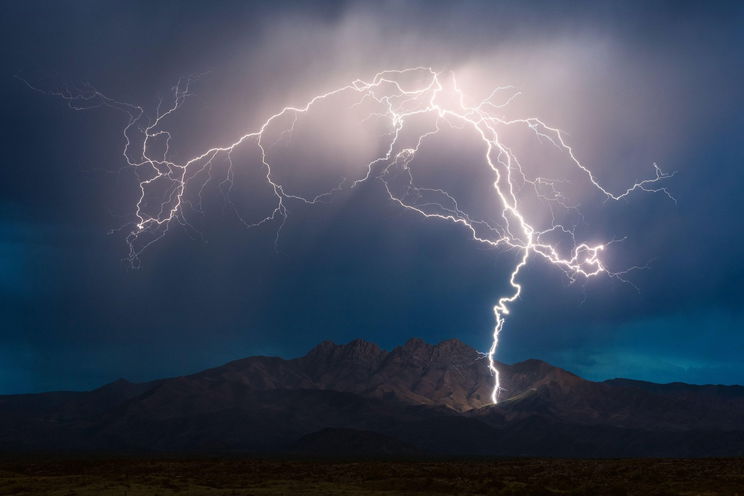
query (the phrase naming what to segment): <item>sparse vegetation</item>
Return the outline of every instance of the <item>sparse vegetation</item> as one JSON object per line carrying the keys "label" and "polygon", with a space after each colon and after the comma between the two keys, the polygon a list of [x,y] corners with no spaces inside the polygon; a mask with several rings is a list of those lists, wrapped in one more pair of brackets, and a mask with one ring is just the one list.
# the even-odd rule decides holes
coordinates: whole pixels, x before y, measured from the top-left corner
{"label": "sparse vegetation", "polygon": [[556,495],[614,496],[655,495],[744,495],[744,459],[633,459],[611,460],[553,459],[365,460],[326,460],[219,458],[103,458],[4,459],[0,461],[0,495],[65,496],[204,496],[323,495],[417,495],[436,494],[529,496]]}

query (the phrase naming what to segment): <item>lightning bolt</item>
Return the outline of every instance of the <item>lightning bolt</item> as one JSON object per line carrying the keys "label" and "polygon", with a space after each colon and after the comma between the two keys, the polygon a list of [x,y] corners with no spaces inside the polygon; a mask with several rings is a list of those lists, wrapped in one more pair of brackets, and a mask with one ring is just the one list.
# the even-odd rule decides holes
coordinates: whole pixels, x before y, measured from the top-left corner
{"label": "lightning bolt", "polygon": [[[675,173],[666,173],[653,163],[653,175],[617,192],[606,189],[597,179],[592,171],[581,163],[559,129],[548,125],[537,117],[507,119],[502,112],[521,93],[510,87],[498,87],[482,100],[468,105],[468,96],[458,87],[454,73],[437,72],[427,66],[378,72],[369,80],[357,79],[346,85],[315,96],[301,106],[287,106],[269,117],[255,130],[242,135],[231,144],[213,147],[187,160],[179,162],[171,159],[171,133],[164,128],[164,121],[181,107],[188,96],[194,78],[185,78],[172,88],[169,104],[159,103],[153,116],[148,116],[143,107],[115,100],[102,94],[90,85],[48,91],[40,89],[19,78],[32,89],[63,98],[75,111],[108,106],[124,113],[129,117],[123,131],[124,144],[122,154],[126,165],[134,170],[139,180],[139,195],[134,210],[134,221],[128,228],[129,261],[136,266],[142,251],[165,235],[173,222],[189,227],[185,212],[187,206],[199,209],[187,197],[188,192],[198,187],[198,197],[212,177],[213,165],[221,158],[227,165],[226,174],[219,186],[229,194],[234,180],[233,152],[241,146],[253,145],[258,152],[266,183],[274,195],[273,209],[263,218],[253,223],[243,219],[236,208],[235,212],[247,227],[276,223],[276,243],[287,219],[289,202],[312,205],[325,200],[345,187],[352,189],[371,180],[380,180],[390,200],[402,208],[427,219],[449,222],[460,225],[474,241],[492,247],[502,247],[518,252],[518,257],[509,277],[510,292],[499,298],[493,309],[495,320],[491,346],[486,355],[494,380],[491,400],[497,404],[502,388],[494,358],[510,307],[523,293],[518,277],[532,257],[538,257],[559,268],[571,282],[604,274],[625,281],[622,276],[637,266],[621,272],[610,271],[600,257],[609,243],[592,244],[575,240],[575,226],[557,222],[554,209],[577,210],[577,205],[569,205],[561,189],[563,181],[530,174],[500,135],[503,129],[522,127],[557,149],[594,189],[610,201],[618,201],[638,191],[661,193],[674,200],[663,182]],[[279,139],[291,134],[297,121],[321,102],[350,95],[355,99],[354,107],[373,106],[363,120],[380,120],[389,128],[381,154],[365,165],[363,175],[346,186],[344,182],[329,191],[311,197],[292,192],[273,174],[266,131],[288,120]],[[498,224],[475,218],[462,209],[456,198],[445,190],[418,186],[414,179],[413,163],[421,148],[445,127],[470,131],[483,145],[483,162],[493,179],[493,190],[499,205]],[[521,203],[526,187],[550,210],[552,222],[546,230],[535,227]],[[570,236],[572,247],[564,250],[548,239],[555,232]],[[411,121],[417,118],[428,118],[429,127],[416,133]],[[408,130],[414,132],[412,141],[403,137]],[[159,198],[152,207],[152,196]],[[402,180],[405,188],[397,187]]]}

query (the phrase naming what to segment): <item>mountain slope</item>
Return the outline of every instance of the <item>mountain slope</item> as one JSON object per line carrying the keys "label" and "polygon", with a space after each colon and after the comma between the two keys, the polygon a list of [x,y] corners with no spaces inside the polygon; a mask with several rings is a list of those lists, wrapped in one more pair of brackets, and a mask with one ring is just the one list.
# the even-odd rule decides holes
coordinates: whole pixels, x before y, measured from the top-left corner
{"label": "mountain slope", "polygon": [[360,339],[341,346],[325,341],[301,358],[286,360],[274,357],[251,357],[187,376],[136,384],[120,380],[93,391],[0,396],[0,451],[119,451],[304,452],[330,453],[351,442],[359,453],[421,453],[564,456],[695,456],[744,454],[744,388],[736,386],[692,386],[680,383],[663,385],[620,379],[600,383],[588,381],[537,359],[510,365],[498,364],[503,387],[501,404],[488,405],[492,381],[484,355],[455,339],[432,345],[415,338],[389,352]]}

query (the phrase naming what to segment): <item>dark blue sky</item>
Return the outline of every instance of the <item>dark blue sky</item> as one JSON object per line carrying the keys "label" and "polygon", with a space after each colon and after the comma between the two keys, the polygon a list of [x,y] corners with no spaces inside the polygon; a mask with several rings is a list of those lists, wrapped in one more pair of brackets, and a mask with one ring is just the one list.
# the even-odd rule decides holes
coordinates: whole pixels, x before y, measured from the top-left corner
{"label": "dark blue sky", "polygon": [[389,348],[415,335],[433,341],[456,337],[482,350],[488,349],[492,320],[491,306],[504,289],[510,256],[472,244],[457,226],[424,222],[393,207],[374,183],[317,209],[296,211],[286,226],[278,254],[274,252],[271,228],[247,231],[218,197],[212,198],[199,235],[176,228],[144,254],[139,270],[127,266],[124,232],[109,232],[130,220],[136,185],[120,159],[122,116],[107,109],[74,113],[59,100],[29,90],[14,74],[48,85],[88,81],[109,95],[150,106],[182,75],[205,72],[175,127],[184,148],[192,152],[240,135],[279,107],[383,68],[425,64],[450,69],[465,64],[525,89],[528,107],[566,131],[575,146],[606,181],[617,186],[646,172],[651,161],[679,174],[668,184],[678,201],[676,205],[659,195],[640,195],[586,214],[607,238],[628,237],[614,252],[616,266],[650,263],[650,268],[631,277],[640,291],[606,277],[570,287],[558,272],[537,262],[524,273],[525,296],[513,307],[497,358],[509,362],[538,357],[595,380],[620,376],[665,382],[744,383],[744,266],[741,209],[744,64],[744,9],[736,2],[382,2],[374,6],[351,2],[219,2],[7,2],[3,3],[0,82],[4,112],[0,190],[0,393],[90,388],[123,376],[135,380],[187,373],[252,354],[300,355],[322,339],[344,342],[360,336]]}

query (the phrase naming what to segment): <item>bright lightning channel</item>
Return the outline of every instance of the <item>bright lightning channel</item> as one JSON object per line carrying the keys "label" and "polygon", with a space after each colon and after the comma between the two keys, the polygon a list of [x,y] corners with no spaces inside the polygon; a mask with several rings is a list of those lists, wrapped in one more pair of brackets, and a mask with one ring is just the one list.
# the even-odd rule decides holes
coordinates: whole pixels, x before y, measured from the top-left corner
{"label": "bright lightning channel", "polygon": [[[498,404],[501,385],[494,357],[511,305],[520,297],[522,286],[517,279],[531,257],[539,257],[562,270],[571,281],[603,274],[620,279],[628,271],[612,272],[603,263],[601,255],[608,243],[590,244],[576,241],[573,227],[558,223],[552,214],[553,204],[569,209],[560,190],[561,181],[542,177],[529,177],[511,148],[500,139],[499,129],[523,127],[553,145],[608,200],[620,200],[637,191],[662,193],[673,199],[662,183],[674,173],[665,173],[654,163],[653,175],[615,193],[602,186],[590,169],[581,164],[559,129],[548,125],[536,117],[508,119],[501,112],[520,93],[509,87],[496,88],[484,99],[473,105],[466,105],[468,98],[457,85],[454,74],[437,72],[427,66],[378,72],[369,80],[358,79],[346,85],[314,97],[301,106],[287,106],[264,121],[258,129],[243,135],[231,144],[215,147],[180,163],[170,159],[171,133],[162,128],[162,121],[179,109],[190,94],[191,78],[181,80],[172,90],[172,101],[165,109],[160,103],[153,118],[148,118],[143,107],[111,99],[90,86],[43,92],[61,97],[76,111],[105,106],[125,112],[129,119],[123,131],[124,143],[122,154],[126,163],[137,171],[139,194],[134,213],[136,219],[127,237],[130,263],[136,264],[145,249],[164,236],[172,222],[188,225],[184,212],[186,194],[197,177],[207,172],[211,180],[211,169],[218,157],[227,160],[228,168],[224,183],[233,184],[233,153],[239,146],[251,143],[256,146],[275,202],[270,214],[259,221],[245,224],[254,227],[276,221],[276,241],[288,216],[287,203],[293,200],[312,205],[333,195],[341,186],[310,198],[289,192],[273,173],[264,139],[268,128],[288,115],[291,119],[290,132],[300,116],[310,112],[319,102],[351,94],[359,97],[354,105],[373,104],[378,111],[369,113],[364,119],[377,118],[387,122],[391,129],[384,152],[367,164],[364,175],[349,185],[350,189],[373,179],[381,181],[390,201],[427,219],[437,219],[461,225],[476,242],[495,247],[506,247],[519,253],[509,277],[510,292],[499,298],[493,309],[495,320],[491,345],[486,355],[494,380],[491,401]],[[438,134],[444,124],[471,131],[484,146],[483,161],[494,177],[493,190],[502,209],[497,213],[504,222],[496,226],[473,218],[459,206],[454,197],[445,190],[419,187],[414,182],[411,164],[426,140]],[[540,230],[529,223],[519,201],[517,184],[529,185],[540,200],[549,203],[553,222],[548,229]],[[415,116],[431,117],[433,128],[415,135],[414,146],[403,146],[401,137]],[[149,186],[163,181],[169,185],[156,212],[150,214],[145,207]],[[573,244],[567,255],[561,255],[557,245],[545,239],[557,231],[569,235]],[[397,194],[390,182],[402,174],[407,178],[406,194]],[[417,202],[427,193],[439,195],[442,201]],[[156,142],[164,142],[164,151],[155,152]],[[409,88],[408,78],[421,81]],[[453,92],[456,98],[446,98],[445,90]],[[19,77],[34,90],[40,90]]]}

